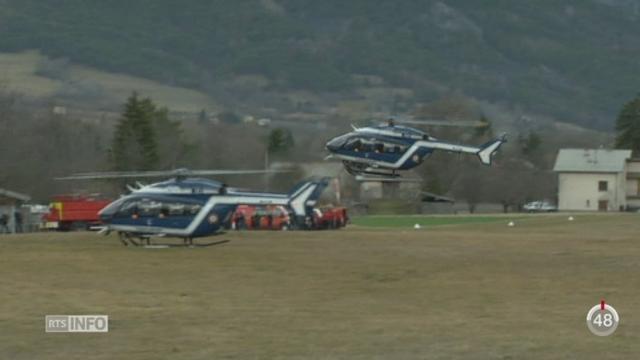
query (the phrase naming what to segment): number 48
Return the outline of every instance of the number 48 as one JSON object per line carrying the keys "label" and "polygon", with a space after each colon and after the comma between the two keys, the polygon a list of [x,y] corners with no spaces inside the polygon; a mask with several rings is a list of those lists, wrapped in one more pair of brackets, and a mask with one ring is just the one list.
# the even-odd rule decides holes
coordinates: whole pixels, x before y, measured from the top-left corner
{"label": "number 48", "polygon": [[592,322],[599,327],[603,326],[607,327],[611,327],[613,324],[613,319],[612,314],[608,313],[604,314],[604,316],[601,315],[603,314],[598,313]]}

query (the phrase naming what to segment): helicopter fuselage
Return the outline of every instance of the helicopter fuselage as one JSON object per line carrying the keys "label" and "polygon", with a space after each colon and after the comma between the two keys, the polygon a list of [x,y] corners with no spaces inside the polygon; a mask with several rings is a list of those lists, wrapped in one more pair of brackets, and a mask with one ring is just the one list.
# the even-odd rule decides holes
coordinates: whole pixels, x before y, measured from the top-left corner
{"label": "helicopter fuselage", "polygon": [[288,206],[297,218],[303,218],[309,214],[316,200],[327,185],[326,179],[301,183],[288,194],[267,193],[244,191],[229,188],[218,182],[206,179],[175,179],[142,187],[108,205],[98,214],[108,231],[115,231],[141,237],[158,235],[172,237],[191,238],[211,235],[223,230],[238,205],[281,205]]}
{"label": "helicopter fuselage", "polygon": [[506,140],[504,136],[479,147],[455,144],[438,140],[419,130],[403,126],[384,125],[372,127],[360,128],[346,134],[330,140],[326,145],[331,157],[342,160],[347,171],[354,175],[363,174],[369,174],[385,176],[397,176],[397,171],[408,170],[420,165],[433,151],[438,150],[461,153],[468,153],[477,155],[483,163],[489,165],[491,161],[491,157]]}

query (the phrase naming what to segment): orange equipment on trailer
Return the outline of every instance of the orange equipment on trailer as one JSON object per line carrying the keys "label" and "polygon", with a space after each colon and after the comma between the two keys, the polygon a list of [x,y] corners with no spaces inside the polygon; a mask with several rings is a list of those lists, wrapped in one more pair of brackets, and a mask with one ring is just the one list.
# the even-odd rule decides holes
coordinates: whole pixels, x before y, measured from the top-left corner
{"label": "orange equipment on trailer", "polygon": [[327,207],[317,208],[314,210],[313,229],[337,229],[346,226],[348,220],[347,209],[343,207],[336,207],[331,206]]}

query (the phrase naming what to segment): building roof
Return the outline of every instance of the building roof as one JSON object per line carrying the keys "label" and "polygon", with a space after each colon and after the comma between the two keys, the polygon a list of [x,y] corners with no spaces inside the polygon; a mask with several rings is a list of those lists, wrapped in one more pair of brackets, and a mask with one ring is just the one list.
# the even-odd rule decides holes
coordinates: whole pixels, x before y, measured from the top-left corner
{"label": "building roof", "polygon": [[19,193],[4,189],[0,188],[0,196],[2,196],[22,201],[27,201],[31,198],[27,195]]}
{"label": "building roof", "polygon": [[601,173],[624,172],[626,160],[631,158],[631,150],[592,149],[560,149],[553,170],[556,172],[574,172],[597,173]]}

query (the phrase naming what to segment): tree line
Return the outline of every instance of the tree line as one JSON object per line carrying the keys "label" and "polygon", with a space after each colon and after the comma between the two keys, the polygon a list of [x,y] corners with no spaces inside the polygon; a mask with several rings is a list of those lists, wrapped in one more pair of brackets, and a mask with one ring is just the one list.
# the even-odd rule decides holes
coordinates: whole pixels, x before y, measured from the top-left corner
{"label": "tree line", "polygon": [[[296,135],[284,128],[269,129],[225,123],[215,124],[205,121],[181,122],[170,119],[168,109],[158,106],[151,99],[132,94],[123,105],[121,116],[115,124],[89,122],[45,111],[36,111],[30,100],[12,92],[0,91],[0,142],[2,146],[0,154],[0,187],[29,194],[37,201],[46,202],[52,194],[82,191],[111,191],[114,197],[121,189],[102,183],[70,183],[54,181],[53,178],[78,172],[97,171],[168,170],[181,167],[209,169],[224,168],[263,168],[266,154],[273,161],[283,160],[293,162],[321,161],[324,154],[321,146],[323,141],[335,135],[338,130],[330,129],[321,134]],[[555,129],[539,128],[515,134],[497,155],[494,167],[483,167],[475,159],[437,152],[416,170],[424,179],[423,190],[442,195],[449,195],[468,202],[472,206],[480,202],[500,202],[506,209],[515,210],[526,201],[555,197],[556,176],[551,172],[557,149],[564,147],[597,147],[596,139],[582,134],[560,133]],[[617,120],[618,135],[616,146],[632,149],[636,157],[640,152],[640,95],[623,106]],[[438,136],[473,143],[482,143],[496,135],[491,125],[474,131],[456,129],[438,130]],[[422,112],[460,118],[467,110],[455,104],[435,102]],[[304,175],[296,171],[271,183],[283,191]],[[258,177],[225,179],[235,185],[259,188],[265,183]],[[483,119],[490,124],[492,119]]]}

